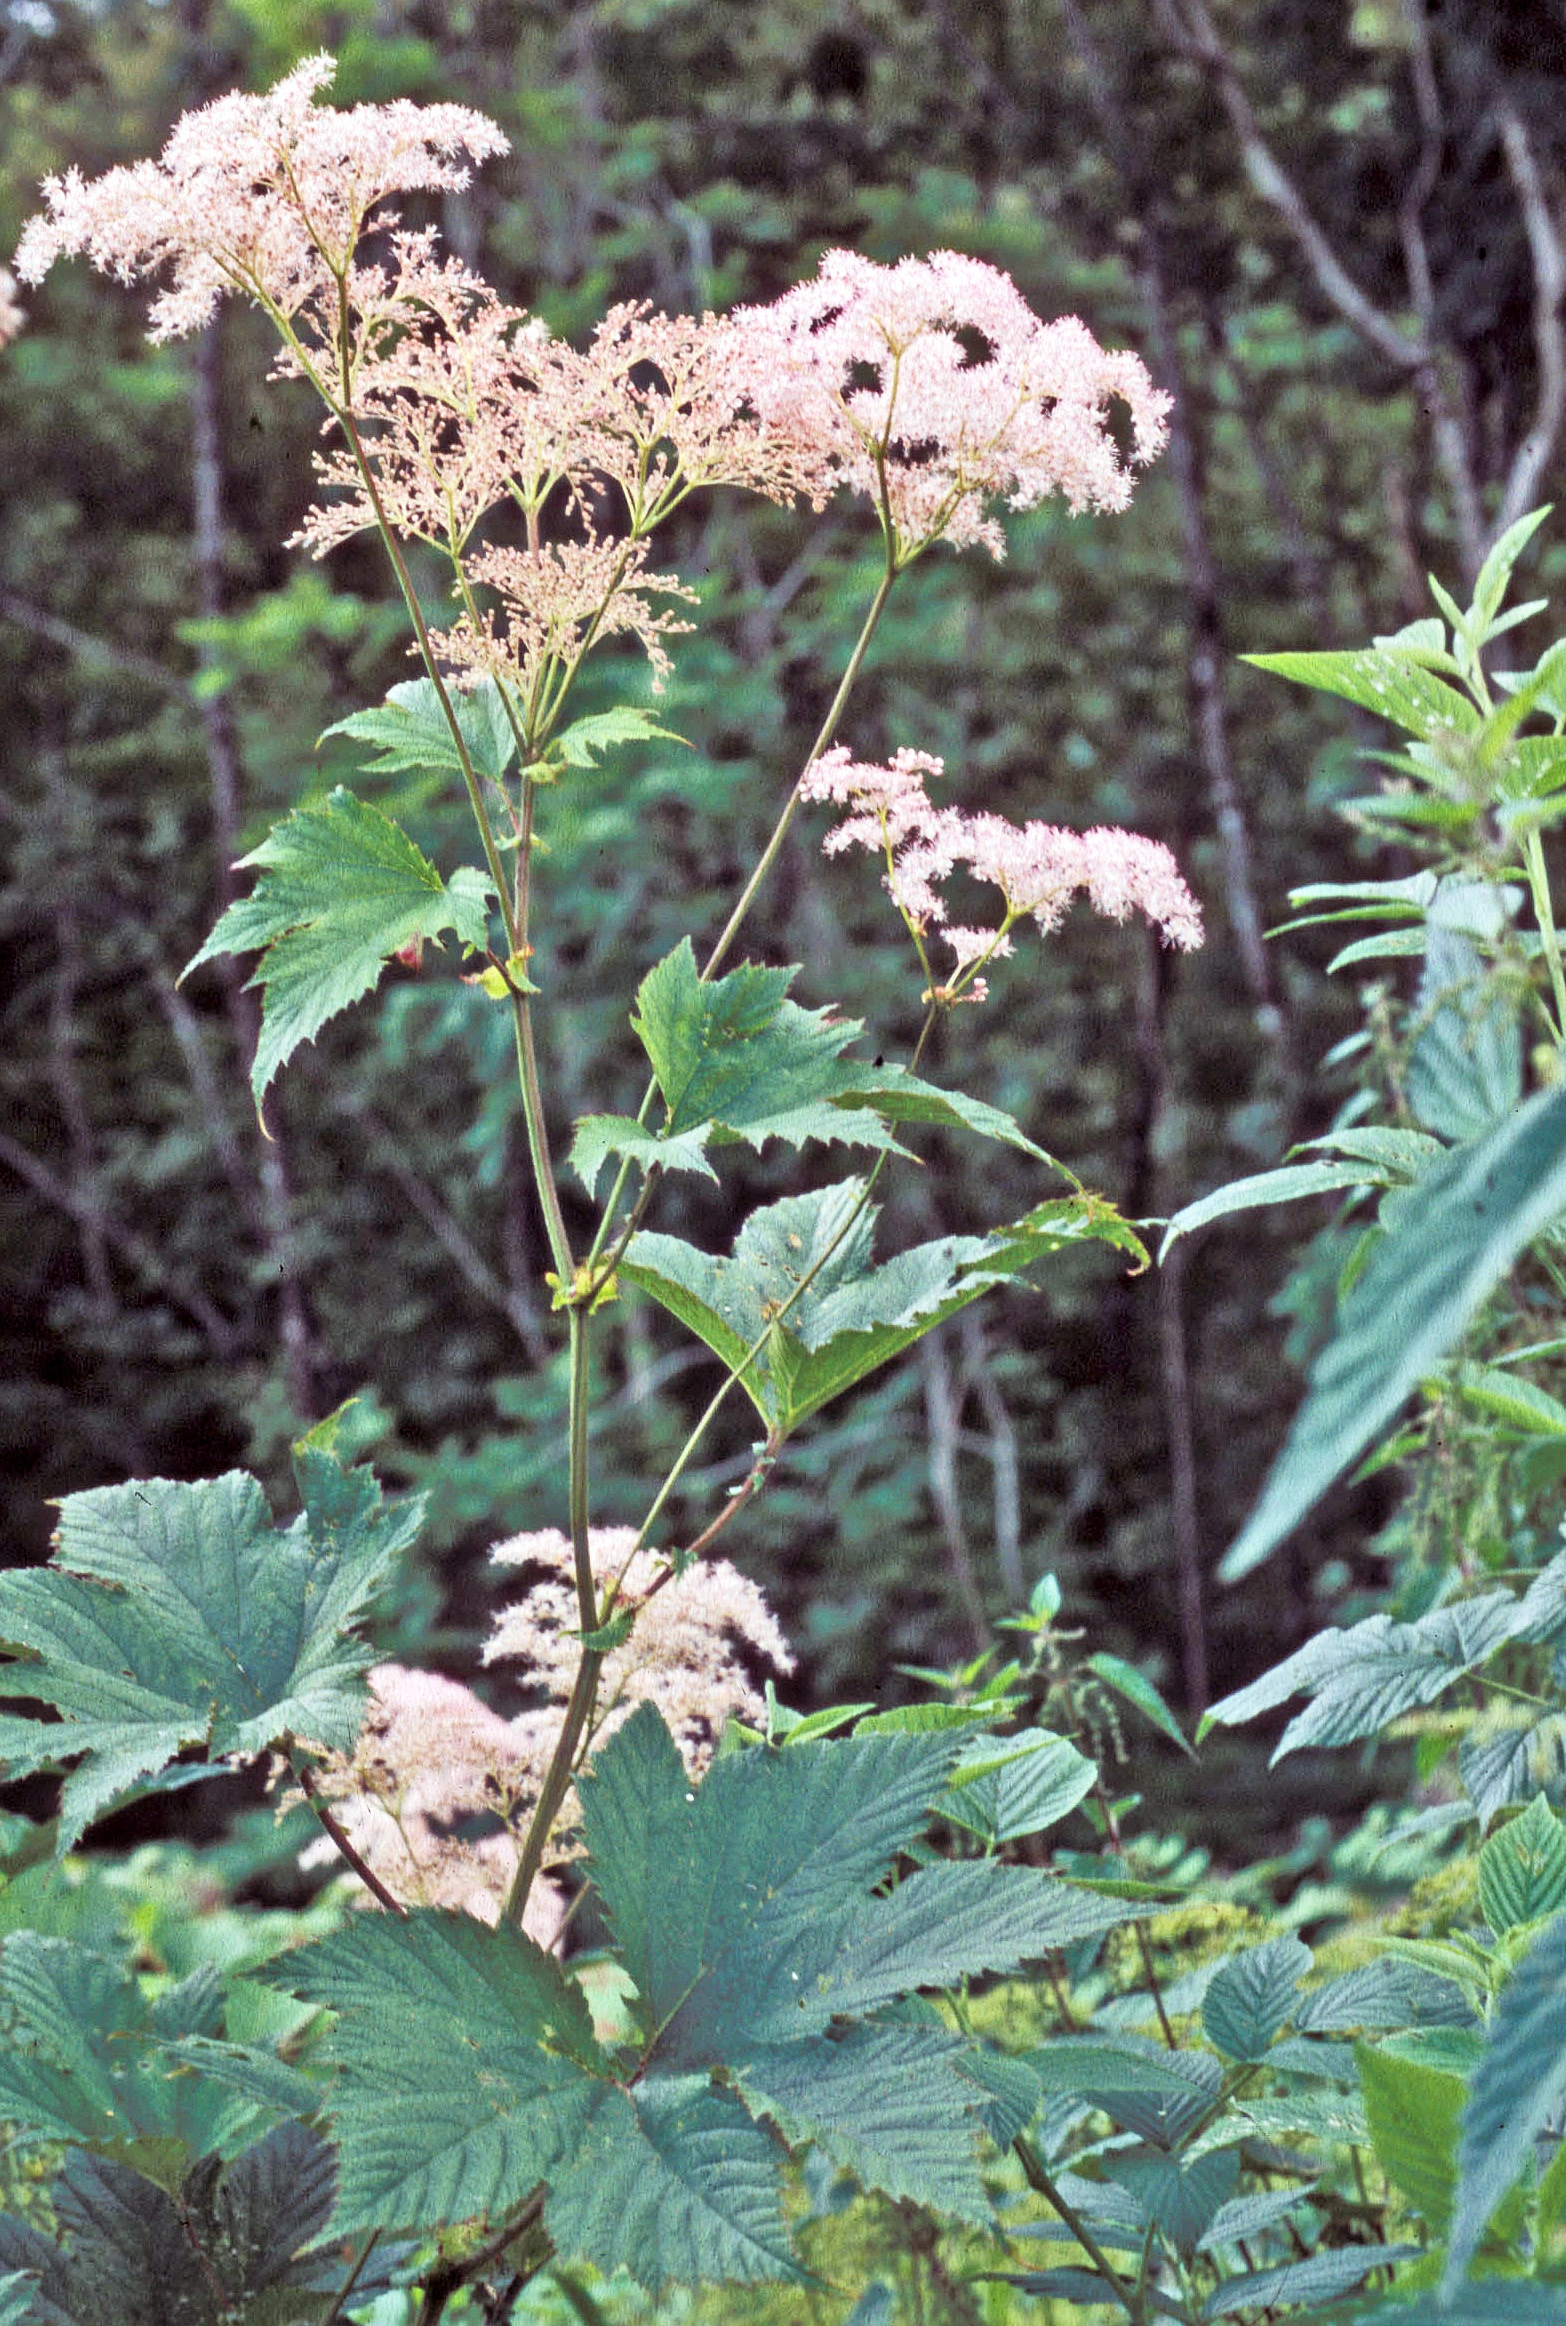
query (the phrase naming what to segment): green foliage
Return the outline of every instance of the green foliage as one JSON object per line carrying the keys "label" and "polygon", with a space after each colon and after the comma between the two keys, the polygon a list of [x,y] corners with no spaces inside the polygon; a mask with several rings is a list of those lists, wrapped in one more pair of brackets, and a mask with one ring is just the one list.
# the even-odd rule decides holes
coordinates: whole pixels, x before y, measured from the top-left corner
{"label": "green foliage", "polygon": [[1450,2233],[1447,2268],[1447,2289],[1457,2285],[1496,2207],[1516,2179],[1536,2131],[1561,2098],[1566,2066],[1566,1915],[1557,1915],[1541,1934],[1498,2000],[1461,2122],[1458,2189]]}
{"label": "green foliage", "polygon": [[1202,2014],[1204,2033],[1217,2050],[1241,2064],[1263,2061],[1287,2021],[1293,2016],[1298,1986],[1311,1967],[1310,1951],[1299,1940],[1287,1937],[1268,1941],[1223,1962],[1206,1990]]}
{"label": "green foliage", "polygon": [[263,958],[252,980],[264,990],[262,1030],[250,1082],[258,1107],[273,1076],[330,1018],[372,989],[392,956],[453,930],[468,951],[484,951],[487,941],[487,877],[461,866],[448,883],[392,819],[338,786],[319,808],[297,810],[241,862],[262,869],[253,894],[230,905],[186,969],[222,955],[261,950]]}
{"label": "green foliage", "polygon": [[852,1179],[810,1194],[786,1198],[752,1213],[738,1234],[731,1259],[714,1258],[681,1239],[643,1230],[629,1245],[620,1273],[686,1324],[734,1373],[764,1420],[781,1435],[991,1288],[1036,1261],[1084,1241],[1100,1240],[1141,1256],[1141,1244],[1112,1208],[1088,1196],[1044,1203],[1020,1221],[981,1237],[941,1237],[907,1249],[878,1266],[870,1257],[877,1208],[867,1203],[864,1183]]}
{"label": "green foliage", "polygon": [[[439,779],[462,778],[461,761],[450,722],[428,677],[391,687],[382,705],[350,715],[323,730],[321,742],[340,735],[371,747],[374,755],[365,761],[366,772],[382,775],[410,775]],[[516,758],[516,739],[496,682],[487,678],[471,688],[448,692],[471,766],[480,777],[497,783]]]}
{"label": "green foliage", "polygon": [[136,1784],[195,1746],[210,1760],[254,1755],[295,1740],[323,1746],[350,1747],[360,1726],[370,1652],[353,1631],[421,1522],[418,1498],[387,1504],[369,1472],[344,1469],[324,1447],[305,1439],[296,1450],[296,1473],[305,1509],[287,1527],[276,1527],[257,1481],[242,1472],[192,1486],[158,1479],[65,1497],[54,1566],[0,1576],[0,1634],[26,1654],[0,1671],[0,1694],[36,1698],[55,1708],[60,1724],[12,1714],[0,1719],[0,1757],[14,1775],[76,1759],[65,1783],[56,1847],[62,1856],[87,1826]]}

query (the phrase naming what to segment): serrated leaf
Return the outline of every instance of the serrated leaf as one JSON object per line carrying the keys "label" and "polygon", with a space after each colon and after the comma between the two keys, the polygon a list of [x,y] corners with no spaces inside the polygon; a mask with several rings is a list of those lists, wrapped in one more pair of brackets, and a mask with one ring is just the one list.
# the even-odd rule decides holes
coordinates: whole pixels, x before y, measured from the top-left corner
{"label": "serrated leaf", "polygon": [[1291,652],[1242,656],[1242,660],[1261,670],[1345,698],[1424,739],[1445,729],[1469,735],[1478,731],[1482,719],[1470,700],[1408,655],[1387,647],[1325,652]]}
{"label": "serrated leaf", "polygon": [[980,2094],[960,2070],[971,2048],[941,2028],[855,2026],[834,2039],[757,2049],[736,2066],[737,2083],[752,2111],[766,2116],[793,2146],[811,2140],[865,2188],[925,2205],[967,2221],[987,2222],[992,2214],[978,2166],[976,2131]]}
{"label": "serrated leaf", "polygon": [[620,705],[610,710],[581,718],[559,732],[549,744],[549,753],[567,767],[586,769],[598,765],[607,751],[649,741],[671,741],[690,749],[689,740],[657,721],[652,714],[636,705]]}
{"label": "serrated leaf", "polygon": [[231,904],[182,974],[219,955],[261,951],[262,960],[250,982],[263,988],[263,1022],[250,1082],[258,1107],[276,1071],[329,1020],[374,987],[386,962],[410,944],[453,931],[465,947],[482,950],[487,942],[487,880],[472,868],[461,868],[448,883],[403,831],[380,811],[338,786],[320,806],[296,810],[241,862],[261,870],[252,894]]}
{"label": "serrated leaf", "polygon": [[607,2275],[621,2266],[655,2292],[671,2280],[692,2283],[801,2278],[783,2215],[776,2145],[733,2096],[714,2090],[704,2074],[644,2076],[632,2093],[602,2087],[570,2159],[552,2179],[544,2220],[563,2255],[587,2259]]}
{"label": "serrated leaf", "polygon": [[287,1736],[348,1750],[359,1734],[370,1650],[350,1630],[420,1526],[422,1501],[386,1505],[368,1472],[345,1472],[325,1453],[299,1457],[307,1511],[288,1528],[276,1529],[260,1488],[245,1472],[195,1484],[153,1479],[64,1497],[53,1564],[0,1575],[0,1635],[29,1655],[0,1670],[0,1696],[30,1696],[55,1707],[63,1719],[53,1724],[13,1717],[0,1721],[0,1752],[14,1775],[82,1755],[65,1784],[56,1846],[60,1855],[136,1781],[197,1744],[213,1759],[265,1751]]}
{"label": "serrated leaf", "polygon": [[1128,2191],[1167,2242],[1182,2256],[1190,2259],[1221,2206],[1232,2196],[1239,2175],[1239,2156],[1235,2149],[1212,2150],[1188,2162],[1156,2149],[1116,2152],[1106,2162],[1111,2178]]}
{"label": "serrated leaf", "polygon": [[1144,2093],[1161,2098],[1183,2098],[1194,2093],[1205,2102],[1218,2083],[1202,2081],[1212,2064],[1196,2053],[1172,2053],[1128,2037],[1090,2035],[1053,2037],[1024,2056],[1044,2092],[1090,2096],[1101,2092]]}
{"label": "serrated leaf", "polygon": [[[1094,1239],[1143,1254],[1134,1233],[1112,1208],[1086,1196],[1043,1203],[1021,1221],[984,1237],[948,1236],[912,1247],[879,1266],[871,1258],[876,1207],[863,1204],[863,1183],[852,1180],[763,1207],[744,1222],[730,1258],[712,1256],[679,1238],[644,1232],[633,1238],[618,1272],[676,1316],[733,1370],[767,1425],[788,1430],[1000,1281],[1070,1245]],[[746,1354],[759,1340],[765,1344],[747,1366]]]}
{"label": "serrated leaf", "polygon": [[1461,2123],[1456,2200],[1452,2217],[1445,2291],[1449,2293],[1463,2275],[1491,2217],[1524,2167],[1534,2135],[1558,2104],[1566,2085],[1566,1914],[1560,1914],[1545,1929],[1498,1998],[1488,2030],[1485,2053],[1473,2077]]}
{"label": "serrated leaf", "polygon": [[1203,2028],[1208,2039],[1219,2052],[1242,2064],[1260,2063],[1296,2007],[1296,1989],[1312,1967],[1311,1950],[1294,1936],[1284,1936],[1247,1949],[1221,1963],[1208,1986],[1203,2001]]}
{"label": "serrated leaf", "polygon": [[[324,730],[320,742],[338,734],[371,745],[377,755],[366,764],[372,772],[386,774],[409,773],[461,777],[461,763],[448,720],[431,681],[423,678],[394,685],[381,705],[351,715]],[[470,688],[447,690],[475,773],[497,782],[515,758],[516,740],[495,680],[486,677]]]}
{"label": "serrated leaf", "polygon": [[[1093,1789],[1097,1767],[1066,1740],[1041,1729],[1004,1742],[1017,1747],[996,1766],[994,1744],[975,1745],[953,1771],[950,1789],[940,1805],[944,1816],[996,1845],[1046,1830],[1070,1812]],[[985,1762],[983,1773],[971,1777],[964,1772],[976,1759]]]}
{"label": "serrated leaf", "polygon": [[619,1156],[639,1166],[644,1172],[656,1168],[696,1173],[716,1182],[718,1175],[705,1154],[712,1127],[707,1124],[672,1135],[665,1130],[650,1130],[630,1117],[594,1115],[578,1119],[568,1164],[595,1197],[604,1163],[612,1156]]}
{"label": "serrated leaf", "polygon": [[1418,997],[1419,1025],[1405,1069],[1407,1094],[1413,1113],[1424,1128],[1452,1141],[1478,1138],[1511,1115],[1522,1097],[1522,1043],[1516,1002],[1492,975],[1469,939],[1431,921],[1426,931],[1425,964]]}
{"label": "serrated leaf", "polygon": [[1486,1830],[1499,1809],[1525,1801],[1548,1785],[1559,1784],[1566,1775],[1566,1715],[1550,1714],[1539,1720],[1507,1720],[1503,1714],[1493,1712],[1490,1720],[1461,1739],[1458,1751],[1459,1774],[1479,1814],[1481,1831]]}
{"label": "serrated leaf", "polygon": [[1196,1757],[1173,1714],[1152,1682],[1133,1666],[1117,1656],[1104,1652],[1095,1652],[1086,1659],[1086,1665],[1102,1683],[1129,1704],[1192,1759]]}
{"label": "serrated leaf", "polygon": [[1377,2269],[1417,2258],[1421,2249],[1408,2243],[1335,2247],[1308,2258],[1228,2278],[1207,2298],[1202,2318],[1213,2319],[1254,2311],[1264,2314],[1277,2309],[1331,2301],[1364,2283]]}
{"label": "serrated leaf", "polygon": [[1275,2142],[1306,2138],[1336,2145],[1364,2145],[1370,2138],[1363,2105],[1357,2094],[1323,2090],[1318,2087],[1258,2098],[1242,2097],[1233,2103],[1242,2120],[1241,2133]]}
{"label": "serrated leaf", "polygon": [[1231,1213],[1381,1183],[1375,1167],[1355,1160],[1338,1162],[1325,1161],[1286,1165],[1237,1180],[1182,1208],[1169,1219],[1158,1256],[1161,1263],[1178,1238]]}
{"label": "serrated leaf", "polygon": [[1479,1853],[1477,1875],[1480,1904],[1487,1922],[1498,1936],[1566,1909],[1566,1829],[1551,1811],[1542,1793],[1517,1817],[1491,1836]]}
{"label": "serrated leaf", "polygon": [[494,1929],[465,1915],[423,1909],[404,1918],[362,1914],[333,1936],[268,1962],[256,1977],[339,2012],[329,2049],[340,2070],[328,2102],[342,2153],[335,2227],[340,2232],[405,2225],[424,2234],[442,2223],[504,2213],[573,2155],[605,2090],[586,2001],[551,1957],[510,1927]]}
{"label": "serrated leaf", "polygon": [[1343,2033],[1359,2030],[1378,2031],[1412,2027],[1473,2024],[1473,2014],[1458,1984],[1394,1959],[1383,1957],[1331,1980],[1300,1998],[1293,2017],[1300,2033]]}
{"label": "serrated leaf", "polygon": [[40,2283],[35,2275],[6,2270],[0,2273],[0,2326],[24,2326],[33,2308],[34,2298]]}
{"label": "serrated leaf", "polygon": [[1197,2244],[1197,2252],[1210,2253],[1224,2246],[1251,2239],[1284,2221],[1307,2201],[1305,2192],[1297,2189],[1284,2189],[1233,2198],[1222,2205]]}
{"label": "serrated leaf", "polygon": [[1470,1317],[1524,1247],[1566,1207],[1566,1089],[1540,1091],[1490,1134],[1452,1151],[1403,1199],[1396,1224],[1387,1231],[1340,1310],[1337,1334],[1313,1364],[1309,1391],[1259,1503],[1219,1569],[1224,1580],[1236,1580],[1267,1558],[1328,1487],[1393,1421],[1407,1398],[1460,1336]]}
{"label": "serrated leaf", "polygon": [[1438,1608],[1411,1624],[1401,1624],[1381,1613],[1347,1629],[1324,1631],[1269,1672],[1209,1708],[1202,1726],[1240,1724],[1300,1693],[1310,1696],[1312,1703],[1289,1724],[1272,1757],[1274,1762],[1305,1745],[1338,1745],[1374,1733],[1406,1711],[1430,1703],[1456,1679],[1485,1660],[1498,1644],[1517,1635],[1524,1603],[1503,1591]]}

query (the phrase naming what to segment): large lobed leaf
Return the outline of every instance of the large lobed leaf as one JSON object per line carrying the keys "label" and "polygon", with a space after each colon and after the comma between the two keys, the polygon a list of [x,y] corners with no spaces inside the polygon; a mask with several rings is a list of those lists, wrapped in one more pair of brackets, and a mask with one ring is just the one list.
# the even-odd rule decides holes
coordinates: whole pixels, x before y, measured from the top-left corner
{"label": "large lobed leaf", "polygon": [[386,1506],[370,1473],[340,1468],[330,1453],[305,1441],[296,1457],[305,1510],[289,1527],[277,1528],[257,1481],[240,1471],[199,1483],[145,1480],[64,1497],[53,1564],[0,1575],[0,1637],[25,1654],[0,1670],[0,1696],[38,1698],[61,1715],[59,1722],[0,1715],[0,1759],[13,1776],[77,1758],[64,1787],[57,1844],[61,1854],[132,1785],[195,1746],[213,1760],[262,1752],[288,1736],[330,1747],[351,1748],[360,1727],[370,1651],[353,1630],[398,1555],[416,1536],[423,1509],[417,1498]]}
{"label": "large lobed leaf", "polygon": [[263,990],[263,1023],[250,1079],[258,1107],[274,1074],[326,1021],[373,988],[385,963],[402,950],[453,930],[465,948],[485,949],[489,881],[475,868],[460,867],[448,883],[397,824],[340,786],[318,807],[300,808],[278,825],[241,863],[261,868],[253,893],[231,904],[182,974],[219,955],[261,951],[262,961],[251,981]]}
{"label": "large lobed leaf", "polygon": [[807,1010],[786,997],[798,970],[745,964],[715,981],[702,979],[688,937],[641,981],[632,1023],[649,1058],[665,1113],[656,1129],[621,1116],[590,1116],[579,1122],[571,1153],[571,1166],[592,1190],[607,1159],[617,1154],[642,1166],[693,1171],[715,1179],[707,1147],[741,1140],[758,1149],[777,1136],[798,1147],[812,1139],[903,1152],[892,1125],[917,1121],[964,1126],[1049,1160],[1003,1111],[929,1085],[903,1069],[844,1059],[842,1054],[863,1032],[859,1021],[836,1018],[828,1009]]}
{"label": "large lobed leaf", "polygon": [[851,1180],[763,1207],[746,1219],[729,1258],[710,1255],[678,1237],[644,1232],[633,1238],[619,1272],[685,1323],[738,1377],[766,1423],[785,1432],[993,1286],[1070,1245],[1098,1239],[1145,1259],[1140,1241],[1113,1208],[1088,1195],[1055,1200],[988,1236],[948,1236],[915,1245],[878,1266],[871,1256],[876,1207],[865,1203],[863,1182]]}
{"label": "large lobed leaf", "polygon": [[1455,1343],[1475,1310],[1528,1243],[1566,1208],[1566,1088],[1540,1091],[1488,1134],[1451,1151],[1411,1191],[1342,1307],[1336,1335],[1314,1362],[1308,1393],[1259,1503],[1222,1563],[1221,1575],[1231,1581],[1249,1572],[1272,1552],[1337,1477],[1391,1422],[1414,1389]]}

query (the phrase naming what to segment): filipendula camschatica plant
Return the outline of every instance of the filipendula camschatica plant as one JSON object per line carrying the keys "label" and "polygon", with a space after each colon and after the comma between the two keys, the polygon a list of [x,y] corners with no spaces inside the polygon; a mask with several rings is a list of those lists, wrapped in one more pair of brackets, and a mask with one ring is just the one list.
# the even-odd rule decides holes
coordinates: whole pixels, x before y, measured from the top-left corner
{"label": "filipendula camschatica plant", "polygon": [[[52,2199],[57,2232],[0,2224],[0,2306],[19,2320],[345,2316],[405,2240],[425,2241],[421,2318],[497,2271],[496,2317],[551,2255],[662,2282],[787,2277],[799,2270],[783,2201],[786,2155],[812,2145],[869,2189],[977,2222],[993,2219],[979,2158],[1027,2121],[995,2053],[909,1999],[1095,1939],[1137,1905],[996,1857],[932,1858],[921,1836],[954,1788],[999,1778],[971,1708],[834,1735],[770,1719],[712,1756],[726,1712],[755,1710],[726,1639],[788,1662],[760,1596],[706,1556],[803,1421],[990,1287],[1084,1239],[1142,1257],[1134,1231],[995,1108],[919,1075],[941,1016],[983,1000],[987,965],[1082,894],[1117,919],[1141,911],[1177,946],[1200,942],[1200,914],[1166,849],[1135,834],[1012,823],[938,798],[939,763],[909,747],[872,766],[837,739],[867,650],[899,575],[938,544],[1002,552],[998,506],[1123,509],[1132,479],[1106,421],[1122,406],[1136,463],[1159,451],[1166,410],[1136,356],[1104,352],[1078,320],[1040,322],[996,269],[949,252],[884,268],[840,252],[774,305],[696,321],[619,307],[581,351],[554,339],[389,206],[398,193],[450,189],[505,144],[495,125],[460,105],[323,106],[332,62],[314,57],[263,96],[230,95],[181,120],[157,161],[50,182],[16,259],[25,281],[76,252],[123,280],[157,276],[154,335],[187,334],[237,291],[276,326],[280,369],[321,398],[329,435],[302,540],[317,553],[373,528],[400,585],[422,674],[341,727],[390,769],[462,788],[481,860],[442,873],[381,809],[342,788],[286,817],[246,860],[258,877],[190,964],[253,952],[264,1011],[252,1082],[258,1109],[292,1054],[401,958],[448,936],[514,1031],[515,1068],[571,1371],[566,1527],[501,1549],[531,1588],[502,1618],[491,1652],[522,1657],[552,1699],[545,1713],[507,1724],[456,1683],[371,1663],[357,1627],[419,1525],[416,1503],[386,1503],[334,1419],[295,1449],[301,1513],[279,1525],[253,1478],[140,1482],[66,1497],[52,1566],[0,1579],[5,1692],[52,1709],[0,1720],[6,1770],[66,1767],[56,1847],[176,1764],[278,1756],[368,1896],[342,1932],[273,1963],[274,1984],[334,2014],[326,2088],[227,2024],[214,1983],[190,1980],[154,2001],[81,1945],[24,1931],[6,1942],[0,2115],[68,2153]],[[814,507],[855,494],[881,530],[882,571],[814,747],[722,929],[690,934],[626,996],[650,1072],[639,1114],[579,1121],[566,1163],[598,1207],[585,1243],[568,1232],[534,1040],[537,818],[552,786],[589,784],[600,755],[658,730],[638,706],[573,719],[573,686],[590,654],[628,638],[661,674],[693,593],[654,561],[654,535],[692,493],[721,487]],[[796,972],[745,961],[739,941],[794,817],[811,801],[841,810],[827,848],[870,847],[909,935],[926,1017],[906,1063],[864,1059],[855,1023],[791,997]],[[635,1530],[594,1529],[587,1388],[594,1314],[628,1285],[670,1311],[718,1360],[713,1397]],[[928,1123],[1020,1148],[1067,1185],[1018,1221],[876,1257],[876,1181]],[[671,1171],[715,1178],[727,1145],[850,1148],[861,1170],[753,1212],[725,1254],[658,1232],[657,1191]],[[662,1547],[658,1521],[713,1415],[736,1388],[759,1416],[754,1467],[693,1543]],[[592,1885],[627,1984],[623,2007],[596,2019],[559,1943],[565,1899]],[[408,572],[413,542],[448,562],[451,616],[432,625]],[[1136,2274],[1106,2264],[1112,2299],[1147,2317],[1153,2248]],[[461,1810],[489,1810],[500,1833],[456,1840]]]}

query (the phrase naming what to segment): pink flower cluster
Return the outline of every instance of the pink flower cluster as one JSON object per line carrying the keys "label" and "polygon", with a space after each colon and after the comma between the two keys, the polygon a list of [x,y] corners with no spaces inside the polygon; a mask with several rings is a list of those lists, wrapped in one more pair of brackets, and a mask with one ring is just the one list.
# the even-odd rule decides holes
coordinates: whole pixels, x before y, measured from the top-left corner
{"label": "pink flower cluster", "polygon": [[[1201,911],[1167,847],[1149,837],[1105,826],[1080,833],[1034,820],[1019,826],[992,812],[967,813],[931,802],[925,780],[944,774],[943,761],[929,754],[900,749],[887,766],[856,762],[845,745],[836,747],[811,764],[801,782],[801,797],[835,804],[849,811],[823,841],[828,855],[859,845],[882,853],[886,864],[884,884],[922,951],[925,935],[937,930],[956,958],[949,999],[978,966],[1013,950],[1009,931],[1018,919],[1029,917],[1046,933],[1057,927],[1074,895],[1084,891],[1096,909],[1120,922],[1139,910],[1178,948],[1192,950],[1202,942]],[[950,926],[942,884],[958,869],[1000,890],[1004,908],[999,928]],[[985,998],[982,978],[966,984],[966,998]]]}
{"label": "pink flower cluster", "polygon": [[8,344],[25,327],[26,315],[17,297],[17,285],[9,269],[0,266],[0,347]]}
{"label": "pink flower cluster", "polygon": [[750,340],[750,396],[765,428],[819,464],[819,479],[865,492],[881,509],[901,559],[939,537],[1004,555],[1004,536],[985,506],[996,498],[1021,511],[1059,490],[1072,510],[1125,508],[1132,480],[1104,423],[1111,399],[1126,405],[1137,465],[1153,459],[1166,441],[1169,404],[1134,353],[1105,351],[1076,317],[1045,323],[1033,314],[1008,276],[984,262],[949,251],[884,267],[849,251],[828,252],[815,280],[797,286],[771,307],[740,310],[735,319]]}
{"label": "pink flower cluster", "polygon": [[325,54],[304,60],[265,96],[232,93],[180,118],[159,157],[110,171],[90,184],[75,169],[44,181],[45,214],[30,221],[17,251],[16,268],[23,281],[37,282],[62,253],[78,252],[126,283],[168,267],[174,279],[153,305],[153,338],[173,340],[204,325],[225,288],[240,288],[286,317],[331,288],[351,259],[368,213],[394,191],[459,189],[469,181],[463,155],[479,162],[508,148],[497,125],[466,106],[404,102],[318,110],[313,99],[333,78],[335,62]]}

